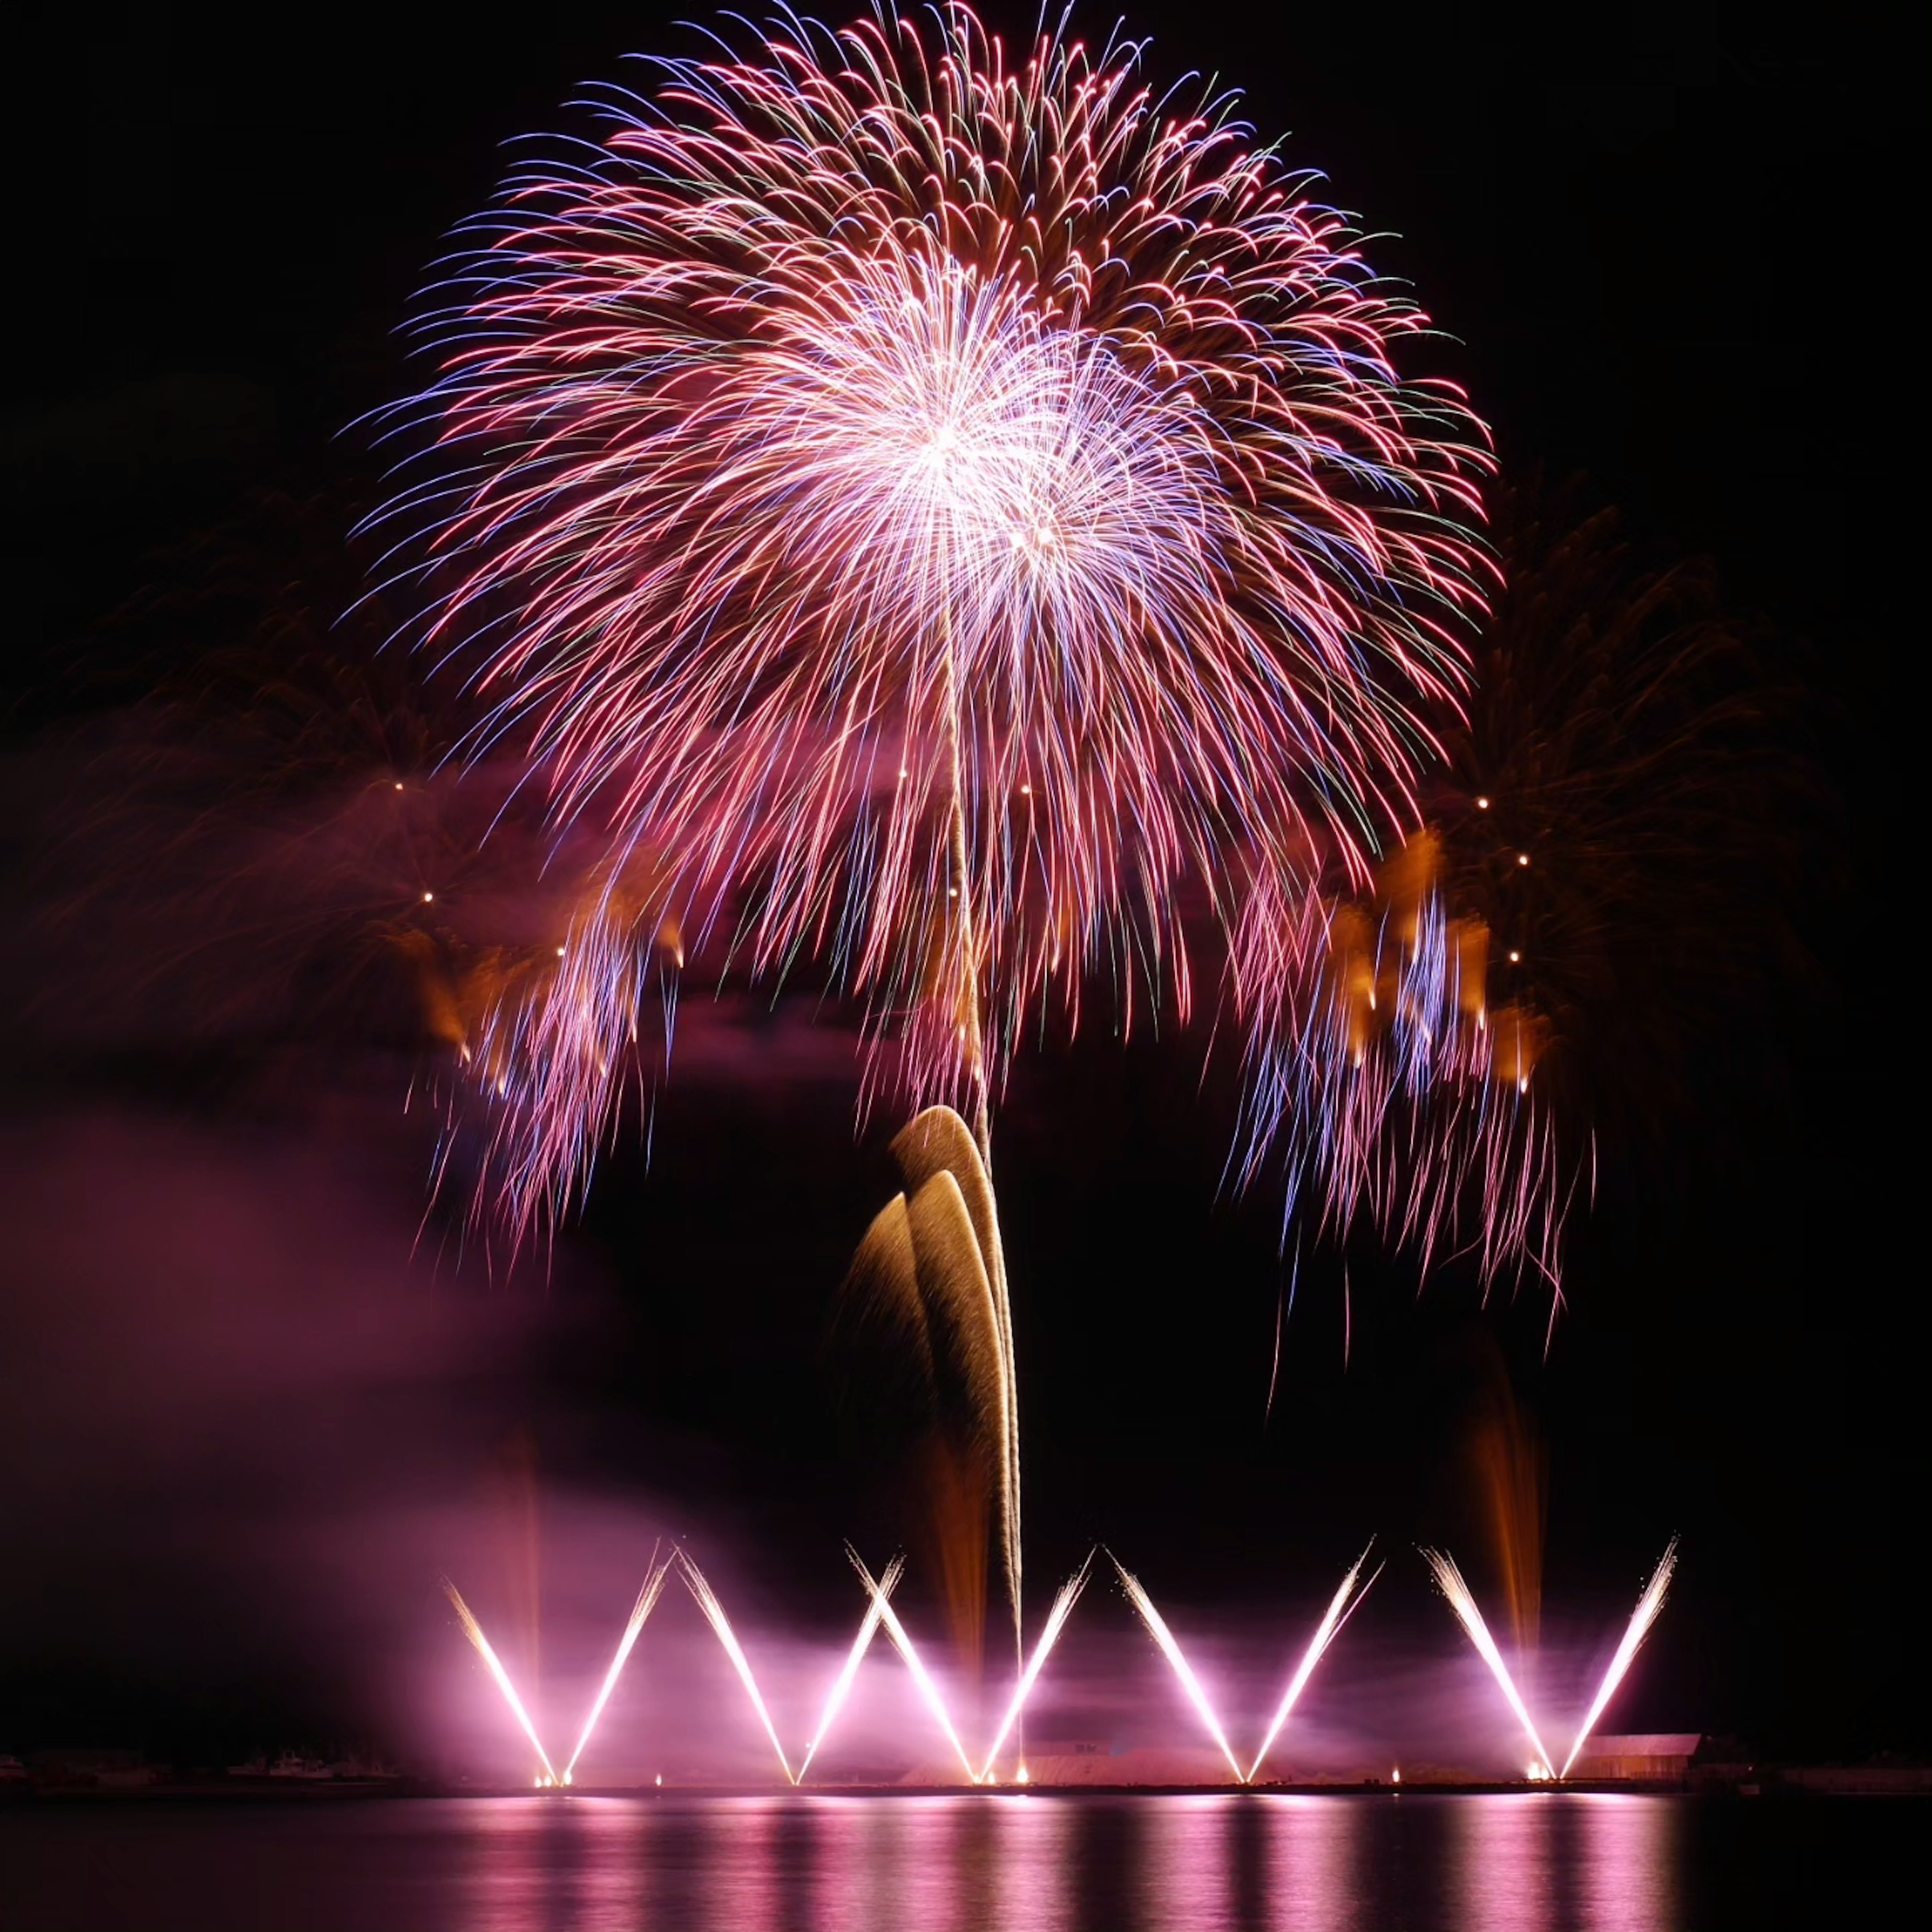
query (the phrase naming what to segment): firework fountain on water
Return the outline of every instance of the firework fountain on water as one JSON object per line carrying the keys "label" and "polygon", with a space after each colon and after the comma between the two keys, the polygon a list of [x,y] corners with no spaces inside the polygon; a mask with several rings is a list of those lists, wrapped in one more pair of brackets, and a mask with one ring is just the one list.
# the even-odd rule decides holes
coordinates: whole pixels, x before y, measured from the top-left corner
{"label": "firework fountain on water", "polygon": [[[795,1770],[789,1761],[748,1659],[716,1593],[686,1552],[676,1550],[660,1561],[654,1552],[645,1582],[571,1758],[559,1775],[518,1691],[454,1585],[445,1588],[469,1638],[544,1768],[540,1788],[568,1786],[671,1568],[676,1567],[740,1681],[788,1785],[800,1786],[833,1728],[879,1630],[884,1628],[912,1677],[920,1700],[941,1732],[968,1784],[994,1784],[994,1768],[1090,1577],[1099,1549],[1062,1585],[981,1761],[976,1768],[941,1690],[889,1599],[903,1575],[903,1559],[896,1557],[876,1579],[855,1550],[848,1553],[868,1598],[865,1615],[824,1706],[818,1724]],[[1202,1684],[1164,1618],[1138,1578],[1108,1552],[1125,1595],[1170,1667],[1238,1784],[1252,1784],[1318,1664],[1341,1629],[1365,1599],[1381,1569],[1363,1576],[1370,1552],[1366,1550],[1348,1570],[1312,1634],[1252,1763],[1244,1771]],[[1621,1649],[1589,1720],[1593,1723],[1641,1641],[1640,1632]],[[1654,1582],[1640,1614],[1646,1631],[1661,1601],[1662,1588]]]}
{"label": "firework fountain on water", "polygon": [[623,1634],[564,1772],[562,1782],[569,1784],[575,1767],[592,1735],[660,1592],[676,1555],[658,1561],[656,1551]]}
{"label": "firework fountain on water", "polygon": [[1436,1582],[1537,1751],[1530,1770],[1532,1778],[1566,1779],[1660,1612],[1676,1567],[1678,1544],[1672,1540],[1639,1600],[1559,1771],[1554,1759],[1543,1744],[1528,1709],[1455,1562],[1446,1552],[1425,1549],[1421,1552]]}
{"label": "firework fountain on water", "polygon": [[1342,1580],[1285,1693],[1267,1733],[1244,1780],[1252,1784],[1283,1729],[1318,1664],[1342,1627],[1354,1612],[1381,1573],[1381,1565],[1364,1582],[1360,1580],[1370,1552],[1366,1548]]}
{"label": "firework fountain on water", "polygon": [[1505,1700],[1537,1754],[1530,1768],[1532,1777],[1547,1778],[1553,1774],[1553,1760],[1541,1740],[1534,1720],[1491,1634],[1474,1598],[1453,1558],[1443,1552],[1425,1550],[1422,1553],[1439,1588],[1504,1696]]}
{"label": "firework fountain on water", "polygon": [[1673,1538],[1646,1587],[1574,1739],[1559,1775],[1567,1777],[1660,1613],[1676,1568],[1678,1545]]}

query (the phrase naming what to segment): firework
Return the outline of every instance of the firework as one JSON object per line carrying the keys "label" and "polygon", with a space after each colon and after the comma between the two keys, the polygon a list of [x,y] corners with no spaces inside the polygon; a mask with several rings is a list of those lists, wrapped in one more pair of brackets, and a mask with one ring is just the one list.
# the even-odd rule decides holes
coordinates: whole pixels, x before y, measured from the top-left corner
{"label": "firework", "polygon": [[878,1578],[876,1593],[870,1596],[864,1618],[829,1696],[820,1722],[801,1762],[796,1781],[802,1784],[811,1762],[846,1700],[860,1665],[868,1652],[880,1622],[882,1603],[886,1602],[903,1575],[904,1558],[896,1555]]}
{"label": "firework", "polygon": [[1108,1552],[1130,1599],[1174,1672],[1193,1708],[1227,1761],[1237,1783],[1247,1782],[1204,1690],[1165,1621],[1136,1577]]}
{"label": "firework", "polygon": [[1576,1190],[1546,1100],[1532,1084],[1548,1029],[1534,1010],[1491,1001],[1490,933],[1480,920],[1452,917],[1438,885],[1442,842],[1430,831],[1413,838],[1379,870],[1372,895],[1330,904],[1311,898],[1284,911],[1258,895],[1246,914],[1236,954],[1237,998],[1252,1017],[1240,1172],[1250,1180],[1270,1155],[1286,1166],[1290,1214],[1304,1191],[1316,1195],[1324,1224],[1339,1233],[1366,1212],[1395,1243],[1418,1248],[1424,1268],[1469,1223],[1480,1278],[1532,1268],[1552,1285],[1552,1318],[1560,1300],[1562,1231]]}
{"label": "firework", "polygon": [[458,1615],[468,1639],[486,1666],[542,1766],[544,1776],[539,1782],[553,1787],[559,1782],[556,1772],[513,1682],[453,1582],[445,1578],[442,1588]]}
{"label": "firework", "polygon": [[923,1701],[941,1728],[970,1783],[980,1782],[938,1687],[931,1677],[910,1639],[882,1588],[854,1550],[848,1544],[848,1555],[868,1592],[873,1606],[908,1668]]}
{"label": "firework", "polygon": [[1518,1400],[1508,1367],[1490,1330],[1475,1331],[1475,1370],[1479,1378],[1468,1444],[1468,1465],[1491,1532],[1496,1574],[1502,1582],[1516,1653],[1520,1657],[1534,1654],[1540,1642],[1545,1532],[1548,1504],[1548,1460],[1533,1413]]}
{"label": "firework", "polygon": [[1448,1553],[1425,1548],[1420,1552],[1438,1586],[1486,1664],[1537,1752],[1532,1774],[1546,1778],[1552,1774],[1553,1760],[1542,1743],[1532,1720],[1458,1567]]}
{"label": "firework", "polygon": [[1678,1545],[1673,1538],[1645,1588],[1563,1765],[1559,1777],[1567,1778],[1588,1738],[1616,1691],[1661,1609],[1675,1570]]}
{"label": "firework", "polygon": [[[888,7],[837,34],[794,19],[744,53],[664,63],[651,103],[612,94],[594,142],[522,164],[425,320],[440,376],[405,412],[434,432],[428,470],[392,514],[427,530],[430,647],[471,653],[476,688],[494,710],[476,743],[517,740],[536,759],[555,811],[676,856],[643,916],[703,934],[729,921],[754,971],[820,956],[884,1028],[903,1020],[915,1098],[966,1093],[983,1151],[988,1094],[1030,1013],[1110,963],[1189,1000],[1179,888],[1192,878],[1231,904],[1254,872],[1300,876],[1316,843],[1358,872],[1384,824],[1412,820],[1426,711],[1461,688],[1460,615],[1474,607],[1484,433],[1453,390],[1403,380],[1394,353],[1426,319],[1365,267],[1353,232],[1214,99],[1186,112],[1140,80],[1137,46],[1090,50],[1048,32],[1016,65],[965,7],[903,17]],[[586,1157],[567,1120],[586,1101],[570,1084],[537,1106],[568,1166]]]}
{"label": "firework", "polygon": [[976,1781],[986,1782],[1000,1749],[1018,1719],[1045,1661],[1057,1643],[1062,1629],[1084,1589],[1094,1560],[1094,1551],[1058,1592],[1045,1624],[986,1756]]}
{"label": "firework", "polygon": [[722,1606],[706,1580],[688,1555],[680,1550],[676,1555],[688,1588],[730,1659],[776,1755],[788,1784],[796,1785],[799,1779],[790,1766],[748,1661]]}
{"label": "firework", "polygon": [[893,1361],[881,1365],[892,1381],[910,1368],[920,1412],[915,1426],[928,1431],[926,1462],[938,1555],[958,1652],[970,1666],[978,1666],[984,1609],[986,1489],[998,1497],[999,1540],[1010,1601],[1021,1602],[1021,1578],[1016,1400],[996,1206],[984,1164],[964,1122],[948,1107],[933,1107],[920,1114],[892,1143],[906,1186],[874,1220],[856,1253],[846,1281],[841,1315],[854,1340],[867,1330],[888,1342]]}
{"label": "firework", "polygon": [[656,1604],[675,1557],[669,1555],[659,1562],[654,1548],[652,1562],[607,1673],[562,1774],[562,1784],[571,1784],[574,1768],[589,1742],[645,1623]]}
{"label": "firework", "polygon": [[1252,1783],[1275,1742],[1317,1665],[1336,1635],[1366,1595],[1381,1573],[1381,1566],[1357,1589],[1358,1581],[1370,1553],[1366,1547],[1343,1578],[1309,1644],[1280,1702],[1265,1737],[1244,1781]]}

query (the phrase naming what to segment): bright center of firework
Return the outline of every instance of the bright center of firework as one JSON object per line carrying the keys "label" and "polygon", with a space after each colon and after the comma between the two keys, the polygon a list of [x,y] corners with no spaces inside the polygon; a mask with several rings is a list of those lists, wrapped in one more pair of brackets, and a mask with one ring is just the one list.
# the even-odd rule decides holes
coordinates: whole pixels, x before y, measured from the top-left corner
{"label": "bright center of firework", "polygon": [[1106,340],[1042,318],[1018,293],[952,262],[902,259],[860,271],[826,295],[810,326],[782,349],[785,409],[760,460],[787,463],[796,517],[788,534],[800,556],[851,560],[872,589],[867,630],[931,629],[942,615],[965,675],[1002,669],[1010,677],[1049,651],[1058,663],[1109,656],[1156,610],[1182,608],[1221,536],[1210,508],[1214,482],[1187,430],[1192,408],[1127,369]]}

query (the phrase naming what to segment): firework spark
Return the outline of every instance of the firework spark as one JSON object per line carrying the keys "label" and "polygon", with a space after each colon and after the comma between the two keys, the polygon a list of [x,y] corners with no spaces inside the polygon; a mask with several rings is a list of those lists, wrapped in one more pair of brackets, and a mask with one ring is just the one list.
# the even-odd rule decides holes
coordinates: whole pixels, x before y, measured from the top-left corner
{"label": "firework spark", "polygon": [[[892,1146],[907,1186],[874,1220],[854,1257],[842,1300],[842,1324],[848,1342],[884,1341],[890,1350],[893,1380],[911,1369],[930,1430],[926,1454],[940,1563],[961,1658],[976,1669],[984,1615],[986,1524],[977,1504],[988,1488],[997,1501],[998,1540],[1010,1602],[1021,1602],[1018,1430],[1010,1332],[1003,1317],[1006,1292],[995,1202],[985,1166],[964,1121],[949,1108],[927,1108],[896,1137]],[[1016,1640],[1016,1668],[1024,1660]]]}
{"label": "firework spark", "polygon": [[811,1763],[846,1700],[861,1664],[868,1651],[880,1622],[882,1603],[888,1599],[902,1578],[904,1566],[903,1556],[895,1556],[879,1577],[875,1593],[869,1600],[863,1619],[825,1706],[820,1721],[803,1756],[796,1781],[802,1784]]}
{"label": "firework spark", "polygon": [[1324,1223],[1338,1233],[1366,1212],[1394,1243],[1417,1249],[1424,1268],[1468,1222],[1480,1278],[1533,1270],[1552,1285],[1552,1316],[1560,1303],[1562,1234],[1577,1181],[1562,1150],[1550,1106],[1532,1080],[1548,1034],[1542,1018],[1521,1004],[1493,1004],[1490,994],[1490,933],[1480,920],[1452,917],[1438,885],[1442,842],[1424,832],[1379,868],[1374,893],[1363,900],[1326,904],[1310,896],[1285,909],[1258,893],[1245,913],[1236,953],[1237,998],[1251,1018],[1240,1175],[1250,1180],[1271,1154],[1286,1166],[1290,1212],[1305,1189],[1316,1192]]}
{"label": "firework spark", "polygon": [[1046,1621],[981,1767],[976,1782],[986,1780],[1000,1749],[1019,1717],[1045,1661],[1058,1640],[1062,1629],[1084,1589],[1096,1552],[1091,1552],[1077,1572],[1064,1582],[1056,1596]]}
{"label": "firework spark", "polygon": [[544,1783],[554,1786],[559,1782],[556,1772],[513,1682],[453,1582],[445,1578],[442,1588],[456,1612],[470,1642],[482,1659],[544,1768]]}
{"label": "firework spark", "polygon": [[1366,1595],[1381,1573],[1381,1565],[1357,1591],[1356,1585],[1370,1551],[1366,1548],[1346,1574],[1302,1657],[1244,1781],[1252,1783],[1274,1745],[1317,1665],[1336,1635]]}
{"label": "firework spark", "polygon": [[1237,1783],[1247,1782],[1202,1685],[1166,1622],[1137,1578],[1108,1552],[1130,1598],[1174,1671],[1191,1703],[1228,1762]]}
{"label": "firework spark", "polygon": [[878,1581],[874,1580],[858,1553],[848,1544],[848,1555],[868,1592],[873,1606],[908,1668],[923,1700],[944,1732],[971,1784],[980,1783],[941,1696],[896,1612],[892,1608]]}
{"label": "firework spark", "polygon": [[1553,1760],[1543,1744],[1533,1721],[1468,1587],[1453,1558],[1445,1552],[1424,1548],[1420,1552],[1438,1586],[1498,1685],[1537,1753],[1533,1775],[1552,1776]]}
{"label": "firework spark", "polygon": [[562,1783],[571,1784],[574,1768],[585,1750],[660,1592],[675,1558],[668,1555],[659,1562],[655,1547],[646,1578],[635,1602],[618,1646],[562,1775]]}
{"label": "firework spark", "polygon": [[793,1772],[748,1661],[722,1606],[707,1581],[688,1554],[680,1550],[677,1554],[686,1585],[726,1652],[745,1689],[789,1784],[796,1785],[799,1777]]}
{"label": "firework spark", "polygon": [[1642,1594],[1558,1775],[1565,1778],[1616,1691],[1661,1610],[1673,1575],[1678,1544],[1673,1538]]}
{"label": "firework spark", "polygon": [[[1232,906],[1253,874],[1302,878],[1317,845],[1359,877],[1387,825],[1411,824],[1430,712],[1463,686],[1460,618],[1477,608],[1484,431],[1452,389],[1404,380],[1395,352],[1427,319],[1368,270],[1355,232],[1214,98],[1190,115],[1142,81],[1138,46],[1091,50],[1046,31],[1018,65],[963,4],[902,16],[889,4],[837,34],[794,18],[744,53],[662,63],[653,101],[611,93],[596,140],[520,165],[424,322],[440,373],[404,412],[433,432],[428,470],[391,514],[427,531],[430,646],[472,653],[476,689],[495,708],[477,743],[514,737],[536,760],[556,815],[607,826],[620,860],[642,845],[674,854],[639,928],[671,913],[695,937],[731,926],[754,973],[815,956],[906,1043],[914,1100],[965,1095],[983,1151],[987,1098],[1029,1017],[1096,970],[1189,1004],[1181,886]],[[573,1076],[530,1100],[554,1187],[595,1153],[572,1122],[602,1102]]]}

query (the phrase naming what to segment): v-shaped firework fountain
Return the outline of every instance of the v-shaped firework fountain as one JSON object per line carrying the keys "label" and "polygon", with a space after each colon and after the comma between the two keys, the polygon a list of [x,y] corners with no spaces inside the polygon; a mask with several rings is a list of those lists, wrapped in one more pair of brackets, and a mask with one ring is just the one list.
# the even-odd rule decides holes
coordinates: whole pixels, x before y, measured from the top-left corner
{"label": "v-shaped firework fountain", "polygon": [[1221,1750],[1235,1784],[1252,1784],[1324,1654],[1380,1574],[1379,1568],[1364,1580],[1367,1550],[1348,1570],[1300,1658],[1252,1761],[1244,1770],[1201,1684],[1168,1625],[1138,1580],[1109,1553],[1096,1550],[1060,1587],[1000,1723],[976,1766],[940,1690],[890,1600],[904,1572],[898,1557],[876,1579],[855,1551],[848,1551],[868,1597],[866,1613],[826,1702],[817,1727],[795,1770],[788,1757],[747,1655],[716,1594],[694,1562],[681,1550],[653,1560],[574,1751],[560,1774],[547,1751],[523,1700],[473,1615],[453,1584],[444,1585],[464,1630],[542,1768],[535,1782],[539,1789],[568,1787],[670,1572],[675,1567],[733,1665],[788,1784],[800,1785],[832,1730],[877,1633],[882,1627],[909,1671],[920,1698],[971,1785],[992,1784],[994,1765],[1102,1554],[1115,1570],[1124,1592]]}
{"label": "v-shaped firework fountain", "polygon": [[1536,1753],[1530,1769],[1532,1778],[1566,1779],[1660,1611],[1675,1570],[1678,1544],[1672,1540],[1643,1592],[1559,1770],[1542,1740],[1531,1714],[1455,1562],[1444,1552],[1425,1549],[1421,1552],[1443,1594],[1492,1676]]}

